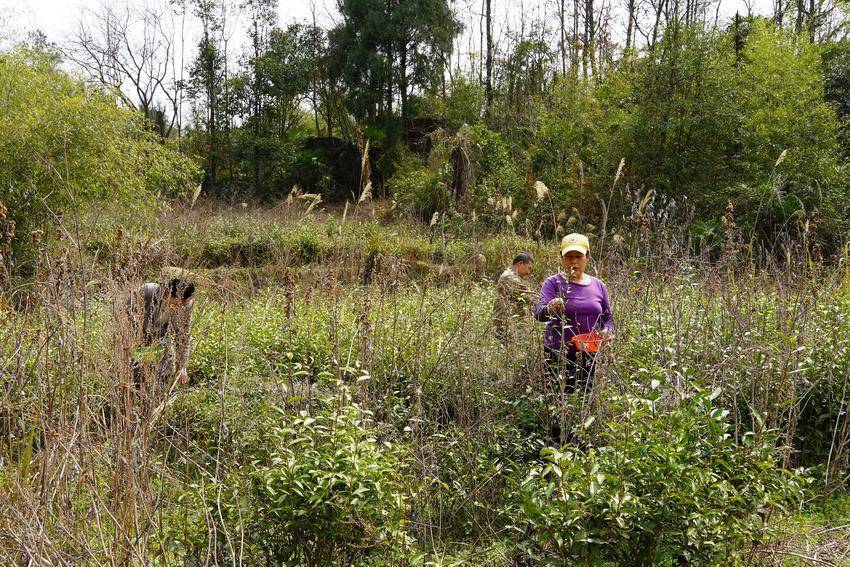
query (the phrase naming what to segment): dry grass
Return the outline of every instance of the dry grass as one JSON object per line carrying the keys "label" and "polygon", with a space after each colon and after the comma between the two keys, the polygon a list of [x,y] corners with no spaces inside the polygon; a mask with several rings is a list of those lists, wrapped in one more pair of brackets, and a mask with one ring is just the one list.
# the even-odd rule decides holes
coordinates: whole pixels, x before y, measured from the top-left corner
{"label": "dry grass", "polygon": [[[320,256],[296,270],[287,255],[269,256],[265,282],[243,277],[240,271],[195,269],[201,291],[194,330],[193,383],[186,389],[159,386],[151,375],[137,389],[129,369],[129,354],[138,342],[122,306],[131,290],[161,267],[186,262],[173,235],[191,220],[194,241],[202,241],[206,211],[189,211],[164,221],[166,244],[155,253],[130,237],[113,243],[109,261],[93,263],[84,243],[67,240],[58,253],[44,251],[35,284],[5,299],[9,309],[0,341],[3,387],[0,405],[0,557],[14,564],[83,564],[174,563],[191,556],[206,564],[241,564],[250,558],[250,522],[233,503],[251,492],[239,475],[268,424],[262,405],[309,411],[341,383],[350,384],[355,401],[375,414],[382,436],[410,447],[416,502],[410,510],[410,529],[420,548],[433,551],[460,544],[487,549],[508,535],[500,519],[510,481],[541,446],[540,428],[551,416],[539,367],[540,328],[530,331],[507,355],[493,339],[489,324],[490,288],[485,271],[470,268],[467,255],[459,254],[442,270],[416,271],[416,259],[391,252],[363,253],[343,263],[334,255]],[[633,235],[596,260],[610,288],[619,328],[617,344],[600,359],[599,385],[581,407],[565,406],[574,422],[593,414],[599,424],[615,418],[605,400],[614,393],[644,393],[656,379],[671,400],[694,387],[720,388],[739,435],[751,429],[782,431],[787,467],[827,456],[821,477],[829,491],[843,487],[850,451],[845,392],[850,356],[845,337],[850,321],[843,271],[807,261],[802,247],[767,261],[735,256],[714,263],[707,253],[690,256],[676,236],[655,251],[632,239],[649,237],[642,221]],[[821,561],[837,561],[846,551],[843,526],[815,533],[819,547],[772,547],[772,558],[795,553]],[[504,266],[515,250],[516,238],[493,239],[488,264]],[[426,233],[399,234],[399,249],[428,243],[430,255],[443,246]],[[815,454],[805,426],[827,423],[830,437]],[[555,267],[552,256],[539,254],[537,278]],[[301,220],[296,230],[325,230],[321,225]],[[183,537],[180,550],[169,547],[176,536]],[[507,466],[489,469],[488,457]],[[826,408],[823,422],[811,411]],[[366,223],[373,236],[387,234]]]}

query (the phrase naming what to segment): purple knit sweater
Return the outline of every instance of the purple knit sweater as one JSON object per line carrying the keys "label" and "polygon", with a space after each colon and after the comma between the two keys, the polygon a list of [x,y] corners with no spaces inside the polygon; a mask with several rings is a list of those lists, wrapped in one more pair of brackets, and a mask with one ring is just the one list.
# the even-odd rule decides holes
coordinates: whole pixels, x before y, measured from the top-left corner
{"label": "purple knit sweater", "polygon": [[[542,285],[540,296],[534,310],[535,319],[547,323],[543,345],[548,349],[559,351],[566,342],[572,348],[571,339],[575,335],[603,329],[613,333],[614,324],[606,286],[597,278],[590,276],[590,282],[584,285],[568,281],[564,274],[558,273],[547,278]],[[550,317],[547,311],[547,303],[557,297],[563,298],[565,303],[565,314]]]}

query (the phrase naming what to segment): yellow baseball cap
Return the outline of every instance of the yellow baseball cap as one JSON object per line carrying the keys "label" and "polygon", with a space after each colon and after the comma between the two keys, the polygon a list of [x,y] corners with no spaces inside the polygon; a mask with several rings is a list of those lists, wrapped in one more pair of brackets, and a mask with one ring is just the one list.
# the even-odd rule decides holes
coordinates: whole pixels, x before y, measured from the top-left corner
{"label": "yellow baseball cap", "polygon": [[562,239],[560,249],[562,256],[571,251],[578,251],[586,255],[589,251],[589,240],[585,235],[577,233],[574,233],[567,235]]}

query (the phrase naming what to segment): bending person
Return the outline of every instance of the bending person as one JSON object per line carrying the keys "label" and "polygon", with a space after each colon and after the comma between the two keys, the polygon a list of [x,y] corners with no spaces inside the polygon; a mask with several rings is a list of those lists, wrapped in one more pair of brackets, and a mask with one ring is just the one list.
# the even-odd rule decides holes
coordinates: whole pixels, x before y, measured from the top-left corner
{"label": "bending person", "polygon": [[[134,379],[139,387],[141,380],[141,363],[156,364],[156,374],[161,385],[168,386],[176,375],[176,381],[180,384],[184,384],[188,381],[187,366],[189,350],[191,316],[194,304],[195,285],[183,278],[175,277],[163,285],[158,283],[145,283],[140,291],[143,296],[143,322],[141,326],[141,335],[142,353],[147,352],[144,361],[136,359],[134,363]],[[131,314],[135,311],[130,303]],[[131,320],[136,321],[134,316]]]}

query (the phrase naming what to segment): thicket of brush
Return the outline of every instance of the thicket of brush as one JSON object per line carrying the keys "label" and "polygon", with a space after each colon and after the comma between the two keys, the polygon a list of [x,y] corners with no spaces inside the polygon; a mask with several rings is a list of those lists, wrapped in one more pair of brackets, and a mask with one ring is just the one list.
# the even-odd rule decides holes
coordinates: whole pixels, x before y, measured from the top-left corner
{"label": "thicket of brush", "polygon": [[[810,39],[749,19],[726,31],[670,27],[657,44],[590,78],[550,77],[486,102],[482,85],[461,76],[417,101],[444,126],[422,139],[416,155],[402,145],[401,115],[365,112],[345,135],[359,154],[359,186],[334,188],[356,199],[327,214],[318,191],[334,189],[329,169],[312,150],[296,151],[305,136],[340,134],[332,115],[348,116],[357,97],[340,94],[306,126],[294,97],[266,107],[292,111],[293,138],[271,130],[260,115],[227,118],[218,137],[200,122],[185,141],[206,156],[206,171],[111,94],[68,76],[50,46],[20,46],[0,54],[0,530],[0,563],[21,564],[612,564],[680,565],[768,561],[781,521],[812,499],[843,493],[850,475],[850,426],[847,414],[850,361],[850,253],[841,239],[848,225],[843,43],[822,54]],[[592,235],[592,272],[606,279],[613,300],[617,339],[600,355],[594,388],[584,396],[564,396],[542,377],[540,325],[527,319],[507,349],[495,340],[490,320],[494,279],[520,249],[534,252],[536,281],[559,268],[556,239],[573,230]],[[126,313],[127,295],[175,266],[192,270],[198,287],[188,385],[170,388],[147,371],[135,381],[129,360],[140,344]],[[302,184],[268,211],[198,202],[202,187],[233,202],[251,185],[254,195],[277,199],[290,178]],[[279,45],[299,39],[294,27]]]}
{"label": "thicket of brush", "polygon": [[[162,218],[148,239],[141,228],[106,226],[41,249],[30,286],[5,296],[1,340],[3,389],[0,410],[0,555],[9,562],[205,564],[496,564],[665,564],[761,561],[780,520],[810,498],[843,491],[850,466],[847,381],[850,374],[850,290],[845,257],[837,265],[821,263],[806,237],[777,244],[784,253],[758,256],[736,237],[732,211],[727,218],[728,249],[701,248],[660,220],[637,220],[618,244],[597,239],[593,267],[609,285],[618,327],[616,341],[601,356],[593,391],[585,397],[563,397],[542,379],[539,327],[530,319],[507,350],[496,341],[490,324],[494,275],[522,247],[538,254],[537,281],[558,268],[555,245],[514,236],[447,240],[440,225],[414,230],[374,221],[322,221],[279,210],[238,214],[187,212]],[[174,264],[194,267],[198,287],[188,385],[165,393],[152,374],[135,387],[128,358],[137,343],[123,307],[129,291]],[[274,242],[268,255],[245,257],[241,268],[212,268],[207,251],[230,238],[237,245],[249,237]],[[553,426],[573,433],[565,447],[552,437]],[[308,240],[321,251],[305,255]]]}

